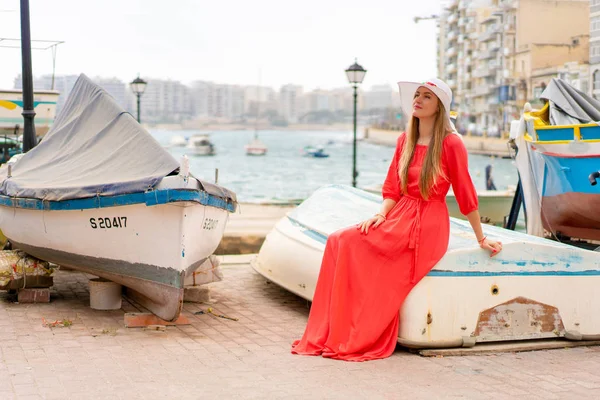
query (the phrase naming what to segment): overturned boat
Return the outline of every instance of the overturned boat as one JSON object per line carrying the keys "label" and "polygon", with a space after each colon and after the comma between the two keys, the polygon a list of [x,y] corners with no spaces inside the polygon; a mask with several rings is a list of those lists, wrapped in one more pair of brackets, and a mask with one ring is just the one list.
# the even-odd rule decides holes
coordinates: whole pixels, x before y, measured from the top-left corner
{"label": "overturned boat", "polygon": [[577,90],[564,81],[554,78],[540,96],[547,103],[539,110],[532,110],[528,104],[520,121],[513,121],[511,125],[511,137],[517,148],[516,163],[521,181],[527,219],[527,233],[538,236],[551,236],[561,240],[580,239],[588,241],[600,241],[600,185],[596,184],[600,174],[600,122],[600,102],[584,93]]}
{"label": "overturned boat", "polygon": [[217,247],[223,235],[229,212],[236,211],[236,195],[226,189],[192,177],[185,157],[181,165],[147,132],[103,90],[82,74],[76,83],[63,109],[43,141],[17,161],[0,168],[0,229],[15,247],[43,260],[102,277],[126,286],[132,298],[164,320],[174,321],[181,311],[185,279],[207,260]]}
{"label": "overturned boat", "polygon": [[[430,272],[410,293],[400,311],[399,343],[416,348],[431,348],[471,346],[476,343],[512,340],[560,338],[600,340],[600,318],[597,311],[600,307],[600,297],[595,289],[600,282],[600,253],[581,249],[553,241],[487,225],[483,226],[484,234],[503,242],[503,252],[491,259],[488,252],[480,249],[468,221],[451,218],[450,240],[447,253]],[[258,255],[252,262],[253,268],[267,279],[308,300],[312,300],[328,235],[337,230],[363,221],[380,210],[381,197],[345,186],[328,186],[318,190],[298,207],[282,218],[268,235]]]}

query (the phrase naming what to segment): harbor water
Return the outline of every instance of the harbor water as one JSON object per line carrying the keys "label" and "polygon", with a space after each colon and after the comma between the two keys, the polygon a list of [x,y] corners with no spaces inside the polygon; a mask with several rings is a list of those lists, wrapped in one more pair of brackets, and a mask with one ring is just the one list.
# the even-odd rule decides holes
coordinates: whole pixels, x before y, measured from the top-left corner
{"label": "harbor water", "polygon": [[[188,154],[192,173],[203,180],[214,182],[216,169],[218,169],[218,183],[235,192],[241,202],[293,201],[307,198],[319,187],[329,184],[339,184],[352,185],[352,132],[270,130],[259,132],[259,138],[269,148],[266,156],[247,156],[244,146],[252,140],[254,132],[250,130],[246,131],[218,131],[214,132],[151,130],[152,135],[179,160],[184,154]],[[377,145],[361,140],[357,144],[357,186],[361,188],[370,187],[381,184],[385,178],[394,151],[392,147]],[[510,186],[516,186],[518,179],[516,168],[511,160],[478,155],[469,155],[469,170],[475,186],[479,189],[485,189],[485,166],[492,164],[492,176],[498,190],[503,190]],[[208,133],[217,153],[212,156],[194,156],[184,147],[170,146],[171,139],[178,135],[186,138],[198,133]],[[302,154],[304,146],[320,146],[331,156],[324,158],[307,157]]]}

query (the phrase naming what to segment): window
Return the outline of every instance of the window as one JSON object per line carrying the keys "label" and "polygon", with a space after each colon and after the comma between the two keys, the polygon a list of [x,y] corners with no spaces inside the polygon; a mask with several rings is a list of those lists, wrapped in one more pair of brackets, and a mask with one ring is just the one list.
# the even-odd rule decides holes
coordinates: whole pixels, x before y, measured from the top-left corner
{"label": "window", "polygon": [[592,32],[600,30],[600,17],[598,16],[591,18],[591,27],[590,31]]}
{"label": "window", "polygon": [[600,90],[600,70],[596,70],[593,74],[593,91]]}

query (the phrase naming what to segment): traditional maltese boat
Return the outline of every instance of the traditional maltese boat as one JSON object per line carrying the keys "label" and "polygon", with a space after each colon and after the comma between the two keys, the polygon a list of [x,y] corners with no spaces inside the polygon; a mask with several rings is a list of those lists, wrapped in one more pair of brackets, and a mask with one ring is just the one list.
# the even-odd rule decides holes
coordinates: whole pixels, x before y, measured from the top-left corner
{"label": "traditional maltese boat", "polygon": [[579,91],[560,79],[553,79],[540,97],[547,101],[542,109],[534,112],[528,104],[520,121],[513,121],[511,128],[511,136],[518,149],[516,161],[522,184],[527,220],[527,233],[538,236],[550,235],[561,238],[573,238],[600,241],[600,185],[595,184],[600,177],[600,127],[596,121],[600,121],[600,102]]}
{"label": "traditional maltese boat", "polygon": [[[12,89],[10,90],[0,90],[0,135],[10,137],[20,136],[23,132],[23,96],[21,90]],[[55,91],[38,91],[34,91],[34,101],[33,106],[36,114],[35,121],[37,135],[42,136],[47,133],[54,121],[59,92]]]}
{"label": "traditional maltese boat", "polygon": [[[483,226],[484,234],[503,242],[503,250],[498,256],[490,258],[489,253],[479,248],[473,232],[467,221],[451,218],[451,235],[447,253],[432,270],[411,292],[400,310],[399,342],[406,346],[418,348],[432,348],[468,346],[483,342],[545,338],[600,339],[600,300],[596,288],[600,281],[600,253],[585,250],[553,241],[487,225]],[[356,224],[379,211],[381,200],[379,196],[345,186],[328,186],[318,190],[299,206],[279,221],[267,237],[258,255],[252,262],[253,268],[267,279],[310,301],[314,293],[326,241],[329,234],[341,228]]]}
{"label": "traditional maltese boat", "polygon": [[223,235],[229,212],[236,211],[236,195],[226,189],[197,179],[190,174],[186,157],[181,165],[147,132],[104,91],[82,74],[76,83],[62,111],[41,143],[15,162],[11,161],[0,169],[0,229],[14,246],[40,259],[99,276],[126,286],[134,299],[164,320],[174,321],[181,311],[185,277],[189,276],[213,254]]}

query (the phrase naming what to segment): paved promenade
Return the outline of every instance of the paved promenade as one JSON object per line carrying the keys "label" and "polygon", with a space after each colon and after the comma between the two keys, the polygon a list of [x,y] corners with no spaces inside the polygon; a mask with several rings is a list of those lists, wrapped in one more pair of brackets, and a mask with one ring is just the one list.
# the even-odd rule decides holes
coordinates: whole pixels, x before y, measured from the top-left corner
{"label": "paved promenade", "polygon": [[[264,280],[241,259],[226,255],[223,265],[224,281],[211,285],[212,304],[185,304],[185,315],[189,317],[192,325],[169,327],[162,331],[123,327],[123,313],[136,310],[124,300],[122,311],[96,311],[89,308],[88,275],[72,271],[58,271],[50,304],[13,304],[6,292],[0,292],[0,399],[345,399],[600,399],[600,348],[578,348],[485,356],[426,358],[399,350],[390,358],[366,363],[350,363],[314,357],[292,356],[289,351],[291,341],[301,335],[308,316],[307,302]],[[43,319],[50,322],[68,320],[72,326],[51,328],[43,326]],[[209,314],[193,315],[212,306],[213,313],[239,319],[235,321]]]}

